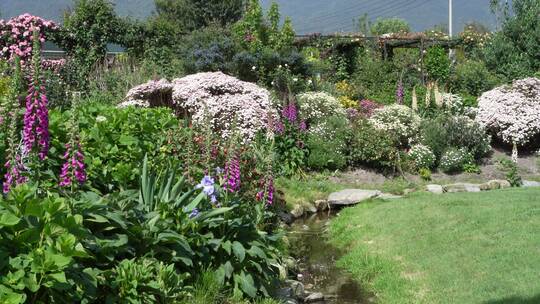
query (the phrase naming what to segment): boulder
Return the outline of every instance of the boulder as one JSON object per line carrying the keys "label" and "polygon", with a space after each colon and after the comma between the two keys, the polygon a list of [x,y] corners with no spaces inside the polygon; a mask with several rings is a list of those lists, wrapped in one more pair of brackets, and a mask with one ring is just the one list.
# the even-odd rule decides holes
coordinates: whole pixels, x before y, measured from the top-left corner
{"label": "boulder", "polygon": [[303,208],[306,213],[310,213],[312,214],[317,213],[317,208],[313,205],[308,203],[306,204],[305,204]]}
{"label": "boulder", "polygon": [[322,302],[326,299],[325,298],[323,294],[319,292],[315,293],[313,293],[309,295],[304,299],[304,303],[317,303]]}
{"label": "boulder", "polygon": [[316,200],[315,203],[315,207],[316,207],[318,211],[324,211],[328,209],[328,202],[325,200]]}
{"label": "boulder", "polygon": [[348,189],[337,192],[331,193],[328,198],[328,204],[332,206],[345,206],[354,205],[366,200],[374,198],[380,196],[381,192],[377,190],[371,190],[351,189]]}
{"label": "boulder", "polygon": [[526,187],[540,187],[540,182],[532,181],[523,180],[523,185],[521,186]]}
{"label": "boulder", "polygon": [[443,194],[444,192],[443,186],[435,184],[430,184],[432,185],[427,185],[427,191],[436,194]]}
{"label": "boulder", "polygon": [[303,283],[293,280],[288,280],[287,279],[286,284],[289,285],[292,290],[292,295],[298,299],[304,299],[305,295],[305,289]]}
{"label": "boulder", "polygon": [[303,216],[304,214],[304,210],[302,206],[300,205],[295,205],[291,211],[291,215],[295,218],[299,218]]}

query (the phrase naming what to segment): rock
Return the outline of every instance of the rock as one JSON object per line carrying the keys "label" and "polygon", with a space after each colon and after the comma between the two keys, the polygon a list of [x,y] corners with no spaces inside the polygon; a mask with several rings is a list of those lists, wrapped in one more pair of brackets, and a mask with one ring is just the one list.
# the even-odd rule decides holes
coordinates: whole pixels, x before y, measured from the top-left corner
{"label": "rock", "polygon": [[289,285],[292,290],[292,295],[298,299],[304,299],[305,293],[304,285],[301,282],[293,280],[288,280],[285,282]]}
{"label": "rock", "polygon": [[289,299],[285,301],[284,304],[298,304],[298,301],[294,299]]}
{"label": "rock", "polygon": [[407,188],[409,189],[405,189],[403,192],[404,195],[407,195],[416,191],[415,189]]}
{"label": "rock", "polygon": [[455,184],[444,185],[443,187],[444,191],[449,193],[468,192],[480,192],[481,190],[480,185],[475,184],[459,183]]}
{"label": "rock", "polygon": [[399,199],[403,197],[401,196],[385,193],[382,194],[377,197],[380,199],[386,200]]}
{"label": "rock", "polygon": [[312,213],[310,214],[317,213],[317,209],[314,205],[307,203],[309,204],[305,204],[303,208],[306,213]]}
{"label": "rock", "polygon": [[316,207],[318,211],[324,211],[328,209],[328,202],[325,200],[316,200],[315,203],[315,207]]}
{"label": "rock", "polygon": [[290,287],[284,287],[276,290],[274,296],[277,299],[285,301],[286,300],[291,299],[294,297],[292,288]]}
{"label": "rock", "polygon": [[279,211],[278,213],[278,217],[285,223],[288,225],[290,225],[294,220],[292,214],[284,211]]}
{"label": "rock", "polygon": [[328,204],[332,206],[343,206],[354,205],[366,200],[374,198],[380,195],[382,193],[377,190],[369,190],[351,189],[348,189],[330,194],[328,198]]}
{"label": "rock", "polygon": [[521,186],[526,187],[540,187],[540,182],[532,181],[523,180],[523,185]]}
{"label": "rock", "polygon": [[479,187],[481,191],[485,191],[494,190],[492,189],[491,188],[491,187],[489,183],[482,183],[484,184],[480,184]]}
{"label": "rock", "polygon": [[291,215],[295,218],[299,218],[303,216],[304,215],[304,211],[302,206],[300,205],[295,205],[291,211]]}
{"label": "rock", "polygon": [[512,186],[509,181],[505,180],[499,180],[501,190],[502,189],[509,188],[513,187]]}
{"label": "rock", "polygon": [[435,194],[443,194],[444,190],[442,186],[441,185],[431,184],[432,185],[427,185],[427,191],[428,191]]}
{"label": "rock", "polygon": [[312,293],[305,298],[304,303],[315,303],[324,301],[325,299],[324,295],[321,293]]}

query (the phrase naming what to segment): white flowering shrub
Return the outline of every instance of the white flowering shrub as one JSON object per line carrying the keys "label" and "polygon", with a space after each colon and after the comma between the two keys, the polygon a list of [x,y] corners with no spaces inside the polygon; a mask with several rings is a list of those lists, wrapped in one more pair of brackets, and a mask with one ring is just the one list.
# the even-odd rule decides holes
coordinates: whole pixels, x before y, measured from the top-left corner
{"label": "white flowering shrub", "polygon": [[540,79],[536,78],[528,78],[515,81],[512,86],[504,86],[496,88],[483,94],[478,101],[478,112],[476,118],[478,122],[506,142],[523,146],[530,142],[536,135],[540,134]]}
{"label": "white flowering shrub", "polygon": [[388,132],[398,140],[400,145],[407,145],[411,142],[415,141],[419,131],[421,123],[421,118],[411,109],[406,106],[394,104],[394,105],[389,106],[375,110],[373,115],[369,120],[375,128]]}
{"label": "white flowering shrub", "polygon": [[434,167],[436,160],[436,156],[430,148],[422,144],[418,144],[413,146],[410,150],[408,154],[409,158],[415,163],[416,168],[420,169],[422,168],[429,169]]}
{"label": "white flowering shrub", "polygon": [[170,105],[172,100],[172,93],[173,85],[165,79],[157,80],[153,80],[135,87],[129,90],[123,102],[118,105],[121,108],[129,106],[146,107],[154,107]]}
{"label": "white flowering shrub", "polygon": [[473,156],[464,148],[452,148],[443,153],[439,165],[439,169],[446,173],[457,173],[463,171],[463,168],[465,165],[473,163]]}
{"label": "white flowering shrub", "polygon": [[119,107],[135,106],[140,107],[150,107],[165,106],[173,108],[178,115],[188,115],[196,126],[202,126],[209,122],[211,128],[226,139],[236,130],[232,130],[234,125],[245,142],[251,141],[259,130],[267,129],[269,119],[276,121],[277,113],[272,104],[269,92],[253,83],[244,82],[220,72],[214,73],[203,73],[195,74],[168,82],[167,80],[151,81],[131,89]]}
{"label": "white flowering shrub", "polygon": [[463,100],[459,95],[448,93],[443,93],[442,96],[442,102],[445,109],[446,110],[451,113],[459,113],[463,112],[464,109]]}
{"label": "white flowering shrub", "polygon": [[219,72],[213,73],[198,73],[173,81],[173,91],[172,95],[173,105],[179,113],[185,112],[190,115],[195,125],[202,125],[209,122],[214,130],[226,138],[234,133],[233,126],[235,126],[243,139],[247,142],[251,141],[259,130],[267,129],[269,118],[276,122],[277,112],[272,105],[269,92],[253,83],[245,82]]}
{"label": "white flowering shrub", "polygon": [[298,95],[297,98],[299,104],[301,117],[307,121],[314,124],[323,120],[323,118],[330,116],[341,116],[345,117],[346,111],[338,99],[327,93],[323,92],[309,92]]}

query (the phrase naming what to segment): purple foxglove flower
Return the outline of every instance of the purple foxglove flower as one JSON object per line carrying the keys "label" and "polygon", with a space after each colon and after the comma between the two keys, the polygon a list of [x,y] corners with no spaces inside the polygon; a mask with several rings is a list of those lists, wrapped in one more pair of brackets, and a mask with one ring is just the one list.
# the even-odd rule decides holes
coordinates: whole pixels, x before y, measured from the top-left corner
{"label": "purple foxglove flower", "polygon": [[241,183],[241,178],[240,163],[238,157],[233,157],[225,167],[225,179],[226,179],[224,188],[229,191],[231,192],[235,192],[239,191]]}
{"label": "purple foxglove flower", "polygon": [[282,111],[282,116],[287,119],[290,123],[295,123],[298,117],[298,111],[295,103],[289,103]]}
{"label": "purple foxglove flower", "polygon": [[11,161],[7,161],[5,165],[6,171],[4,176],[4,180],[2,189],[4,193],[8,193],[11,189],[14,186],[26,183],[28,179],[21,173],[27,170],[22,162],[22,158],[18,155]]}
{"label": "purple foxglove flower", "polygon": [[30,86],[29,93],[26,98],[26,110],[24,116],[23,141],[26,152],[31,152],[34,148],[37,149],[39,158],[42,160],[47,156],[49,149],[49,143],[50,139],[49,130],[49,119],[47,106],[48,102],[47,98],[44,92],[45,91],[44,87],[37,88],[33,85]]}
{"label": "purple foxglove flower", "polygon": [[302,120],[299,125],[299,130],[303,132],[307,130],[307,125],[305,120]]}
{"label": "purple foxglove flower", "polygon": [[72,148],[70,144],[66,144],[66,150],[63,157],[65,161],[61,169],[59,187],[68,187],[72,185],[75,180],[80,184],[83,184],[87,179],[84,161],[84,156],[81,150],[80,144],[77,144],[77,149],[75,152]]}
{"label": "purple foxglove flower", "polygon": [[275,128],[275,132],[279,135],[282,135],[283,134],[285,130],[285,126],[284,126],[283,122],[279,121],[276,124]]}

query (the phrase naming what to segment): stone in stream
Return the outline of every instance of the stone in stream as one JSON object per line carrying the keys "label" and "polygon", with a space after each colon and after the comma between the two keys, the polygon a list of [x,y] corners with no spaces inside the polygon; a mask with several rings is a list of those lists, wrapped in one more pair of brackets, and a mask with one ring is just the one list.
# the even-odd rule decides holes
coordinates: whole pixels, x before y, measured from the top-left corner
{"label": "stone in stream", "polygon": [[328,209],[328,202],[325,200],[317,200],[313,203],[315,203],[315,207],[316,207],[318,211],[324,211]]}
{"label": "stone in stream", "polygon": [[313,213],[317,213],[317,209],[314,205],[307,203],[309,204],[304,205],[304,211],[308,213],[315,214]]}
{"label": "stone in stream", "polygon": [[533,181],[523,180],[523,185],[521,186],[526,187],[540,187],[540,182]]}
{"label": "stone in stream", "polygon": [[332,206],[343,206],[354,205],[366,200],[378,197],[382,193],[377,190],[369,190],[351,189],[347,189],[337,192],[331,193],[328,198],[328,204]]}
{"label": "stone in stream", "polygon": [[293,280],[288,280],[287,279],[286,284],[288,284],[292,290],[292,295],[298,299],[304,299],[305,294],[305,290],[304,286],[301,282]]}
{"label": "stone in stream", "polygon": [[435,184],[430,184],[432,185],[427,185],[427,191],[428,191],[435,194],[443,194],[444,192],[443,186]]}
{"label": "stone in stream", "polygon": [[324,295],[322,293],[316,292],[318,293],[313,293],[309,295],[304,299],[304,303],[319,303],[324,301],[325,299]]}
{"label": "stone in stream", "polygon": [[291,211],[291,215],[295,218],[299,218],[303,216],[304,214],[304,210],[302,206],[300,205],[295,205]]}

